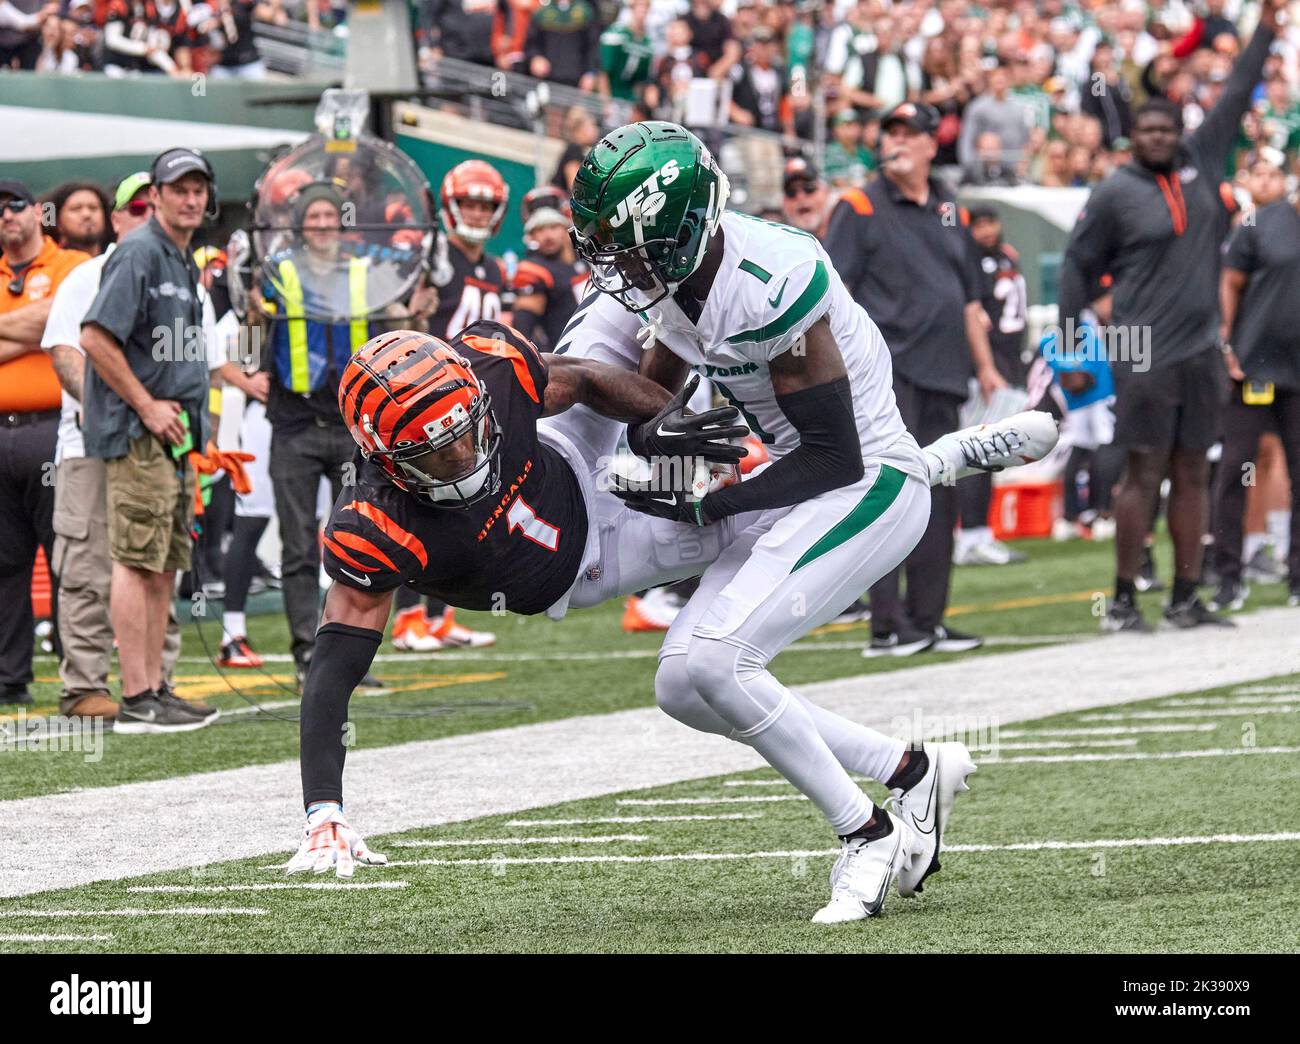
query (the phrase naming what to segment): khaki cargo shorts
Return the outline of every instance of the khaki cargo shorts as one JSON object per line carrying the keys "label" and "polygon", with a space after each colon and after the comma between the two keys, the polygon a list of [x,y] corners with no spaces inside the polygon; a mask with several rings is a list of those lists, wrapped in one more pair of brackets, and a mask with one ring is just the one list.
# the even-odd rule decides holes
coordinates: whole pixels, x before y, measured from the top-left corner
{"label": "khaki cargo shorts", "polygon": [[191,560],[193,504],[193,473],[186,462],[178,473],[178,464],[156,436],[146,433],[130,442],[127,456],[106,462],[106,493],[110,555],[113,561],[156,573],[190,569]]}

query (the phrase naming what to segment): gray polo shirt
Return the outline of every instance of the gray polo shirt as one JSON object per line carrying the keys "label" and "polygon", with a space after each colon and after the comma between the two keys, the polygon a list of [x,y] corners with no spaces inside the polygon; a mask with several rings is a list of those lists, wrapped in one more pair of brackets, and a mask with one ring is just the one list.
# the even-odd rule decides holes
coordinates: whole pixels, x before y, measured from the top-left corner
{"label": "gray polo shirt", "polygon": [[[94,323],[109,332],[121,345],[130,369],[154,398],[178,401],[188,412],[197,450],[205,445],[209,435],[207,408],[209,381],[204,342],[198,270],[191,256],[176,246],[154,218],[124,238],[104,265],[99,290],[81,324]],[[86,367],[83,424],[87,457],[115,459],[126,455],[130,441],[147,431],[137,414],[104,382],[93,367]]]}

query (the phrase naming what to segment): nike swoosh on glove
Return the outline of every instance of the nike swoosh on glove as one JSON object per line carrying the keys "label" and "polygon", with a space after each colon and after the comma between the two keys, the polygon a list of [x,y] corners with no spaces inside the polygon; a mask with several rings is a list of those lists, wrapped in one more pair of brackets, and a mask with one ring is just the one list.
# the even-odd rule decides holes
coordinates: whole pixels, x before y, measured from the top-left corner
{"label": "nike swoosh on glove", "polygon": [[702,457],[711,462],[735,463],[747,456],[748,450],[726,440],[745,438],[750,431],[739,419],[739,412],[733,405],[696,414],[688,412],[685,405],[699,384],[700,375],[692,375],[685,385],[654,418],[649,421],[628,427],[628,443],[633,452],[647,460],[667,458]]}
{"label": "nike swoosh on glove", "polygon": [[340,805],[333,803],[323,803],[309,812],[303,840],[297,852],[285,866],[289,875],[309,870],[319,875],[333,867],[338,878],[352,878],[356,863],[367,865],[387,865],[386,855],[371,851],[360,836],[346,821]]}
{"label": "nike swoosh on glove", "polygon": [[693,498],[685,491],[635,489],[621,488],[616,479],[611,492],[631,508],[642,513],[694,526],[705,526],[714,521],[708,517],[703,507],[703,501]]}

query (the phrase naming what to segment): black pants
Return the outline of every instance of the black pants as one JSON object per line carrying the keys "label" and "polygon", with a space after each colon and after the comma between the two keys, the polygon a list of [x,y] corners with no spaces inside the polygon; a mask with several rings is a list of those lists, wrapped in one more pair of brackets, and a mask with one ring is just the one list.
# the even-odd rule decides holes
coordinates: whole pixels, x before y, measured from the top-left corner
{"label": "black pants", "polygon": [[1246,488],[1244,465],[1254,461],[1261,435],[1275,428],[1281,439],[1291,479],[1291,529],[1288,568],[1290,583],[1300,582],[1300,391],[1277,389],[1271,405],[1246,405],[1242,400],[1242,384],[1235,381],[1225,410],[1223,450],[1214,487],[1214,542],[1216,569],[1222,578],[1240,581],[1242,573],[1242,552]]}
{"label": "black pants", "polygon": [[260,565],[256,552],[259,543],[269,522],[268,517],[240,516],[236,515],[233,520],[232,537],[224,563],[225,596],[223,600],[223,609],[227,612],[244,612],[251,583]]}
{"label": "black pants", "polygon": [[988,518],[992,495],[992,473],[985,473],[969,477],[956,484],[962,530],[968,530],[989,526]]}
{"label": "black pants", "polygon": [[[34,624],[30,592],[37,546],[44,548],[47,562],[53,562],[54,457],[59,414],[55,411],[30,423],[10,424],[0,415],[0,686],[25,686],[33,681],[32,667]],[[57,586],[52,592],[57,605]]]}
{"label": "black pants", "polygon": [[[886,575],[870,589],[873,633],[884,634],[910,627],[931,631],[941,624],[948,600],[953,544],[953,532],[957,517],[957,493],[955,485],[932,487],[932,503],[929,524],[920,541],[901,567]],[[904,423],[920,445],[924,446],[958,427],[961,397],[919,388],[895,374],[894,391]],[[900,597],[900,572],[906,572],[906,601]]]}
{"label": "black pants", "polygon": [[317,502],[320,479],[325,476],[330,483],[333,501],[337,501],[342,492],[344,466],[353,459],[354,442],[341,423],[315,423],[286,429],[273,427],[269,469],[274,491],[282,545],[282,574],[283,596],[291,634],[291,652],[300,666],[310,654],[319,622],[321,605]]}

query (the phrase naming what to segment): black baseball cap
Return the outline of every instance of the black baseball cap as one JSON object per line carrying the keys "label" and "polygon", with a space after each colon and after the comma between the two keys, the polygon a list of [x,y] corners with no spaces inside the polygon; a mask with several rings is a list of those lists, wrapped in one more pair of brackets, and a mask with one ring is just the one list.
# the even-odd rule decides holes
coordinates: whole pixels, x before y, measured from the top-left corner
{"label": "black baseball cap", "polygon": [[25,184],[16,179],[0,179],[0,197],[6,196],[25,201],[29,204],[33,204],[37,201]]}
{"label": "black baseball cap", "polygon": [[154,161],[151,168],[152,183],[156,185],[171,184],[192,172],[200,172],[210,183],[215,181],[213,170],[207,158],[196,150],[187,148],[173,148],[159,155]]}
{"label": "black baseball cap", "polygon": [[939,113],[934,107],[924,103],[904,102],[889,109],[881,118],[881,129],[887,129],[892,123],[902,123],[917,131],[932,135],[937,131],[940,120]]}
{"label": "black baseball cap", "polygon": [[794,157],[787,160],[783,175],[783,188],[796,181],[807,181],[815,183],[820,181],[820,173],[814,165],[802,157]]}

